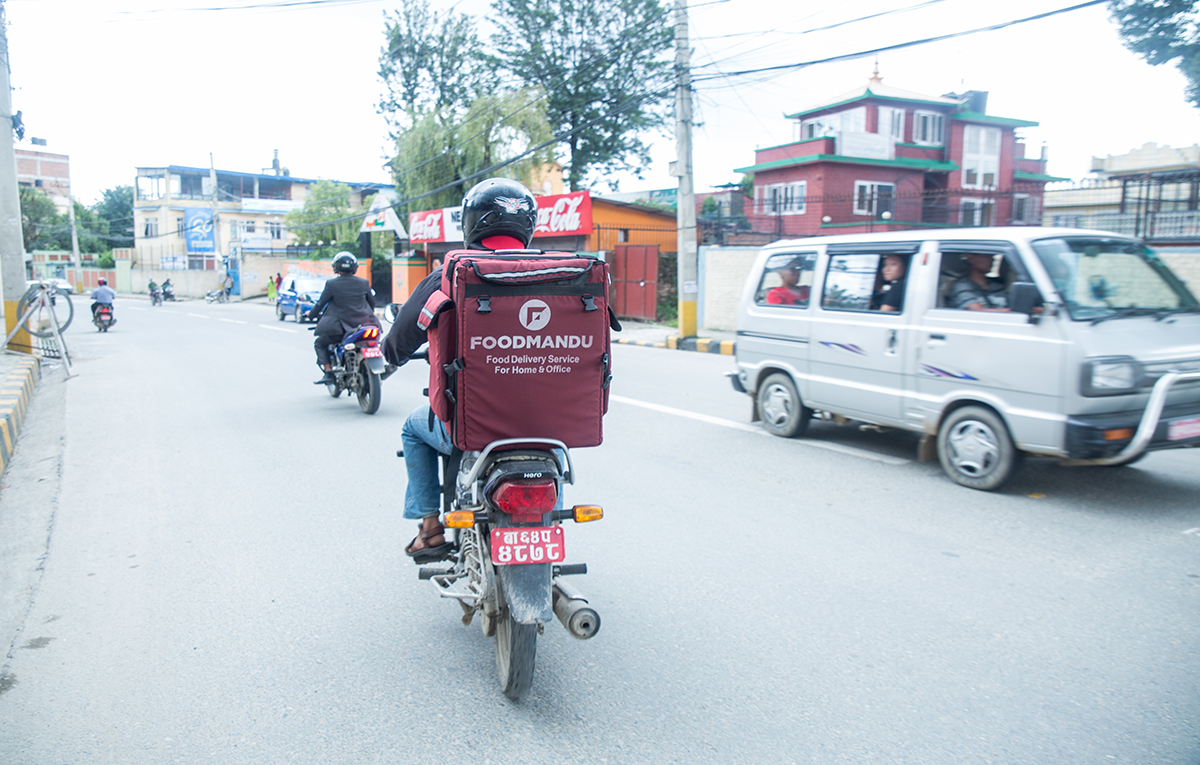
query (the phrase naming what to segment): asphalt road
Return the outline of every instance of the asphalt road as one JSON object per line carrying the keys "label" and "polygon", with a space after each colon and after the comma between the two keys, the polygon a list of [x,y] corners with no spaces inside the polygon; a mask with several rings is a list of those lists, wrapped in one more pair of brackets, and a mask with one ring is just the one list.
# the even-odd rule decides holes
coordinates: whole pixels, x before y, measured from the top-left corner
{"label": "asphalt road", "polygon": [[119,324],[106,336],[76,325],[69,333],[77,377],[46,373],[0,497],[4,665],[0,680],[0,762],[16,765],[59,763],[931,763],[1179,763],[1200,762],[1200,473],[1195,450],[1153,454],[1135,467],[1067,470],[1048,460],[1032,460],[1002,493],[964,490],[915,457],[915,437],[817,424],[805,440],[781,441],[749,424],[749,402],[723,379],[729,357],[628,346],[614,348],[616,378],[603,447],[574,452],[580,479],[566,500],[604,504],[604,521],[567,528],[568,562],[588,562],[591,573],[572,581],[602,614],[603,628],[591,642],[575,641],[553,622],[539,641],[535,686],[521,703],[508,702],[495,685],[492,643],[417,576],[401,550],[414,530],[399,518],[405,475],[396,456],[402,418],[422,400],[425,368],[407,366],[384,384],[382,407],[374,417],[316,387],[310,332],[276,321],[265,305],[118,303]]}

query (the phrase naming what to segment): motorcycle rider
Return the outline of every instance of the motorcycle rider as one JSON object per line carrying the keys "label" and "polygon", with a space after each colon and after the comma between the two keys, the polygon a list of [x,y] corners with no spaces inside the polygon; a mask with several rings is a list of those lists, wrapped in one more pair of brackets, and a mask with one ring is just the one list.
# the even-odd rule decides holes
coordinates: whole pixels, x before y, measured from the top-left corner
{"label": "motorcycle rider", "polygon": [[[404,424],[401,435],[408,479],[404,507],[404,518],[419,521],[418,534],[404,549],[417,564],[443,560],[451,549],[440,520],[441,488],[438,478],[438,456],[451,454],[453,446],[445,424],[432,415],[429,404],[414,409]],[[462,224],[465,249],[479,250],[526,249],[531,242],[537,221],[537,202],[532,193],[522,185],[512,180],[497,178],[483,181],[469,190],[462,202]],[[440,287],[442,270],[440,266],[421,281],[400,310],[383,344],[386,362],[398,366],[403,365],[427,339],[426,331],[419,327],[417,320],[428,298]]]}
{"label": "motorcycle rider", "polygon": [[[91,305],[92,316],[94,317],[98,308],[102,305],[106,305],[111,308],[116,292],[109,287],[105,278],[98,279],[98,286],[93,290],[92,295],[93,302]],[[115,317],[111,323],[116,322]]]}
{"label": "motorcycle rider", "polygon": [[162,293],[165,300],[174,300],[174,289],[169,278],[164,280],[164,282],[161,287]]}
{"label": "motorcycle rider", "polygon": [[319,300],[308,313],[307,318],[320,317],[315,329],[314,345],[318,364],[326,374],[314,384],[327,384],[336,382],[336,378],[332,371],[330,345],[340,341],[351,331],[361,325],[379,326],[379,322],[374,313],[374,297],[369,281],[354,274],[358,268],[358,261],[350,252],[342,251],[335,256],[332,267],[337,276],[327,281]]}

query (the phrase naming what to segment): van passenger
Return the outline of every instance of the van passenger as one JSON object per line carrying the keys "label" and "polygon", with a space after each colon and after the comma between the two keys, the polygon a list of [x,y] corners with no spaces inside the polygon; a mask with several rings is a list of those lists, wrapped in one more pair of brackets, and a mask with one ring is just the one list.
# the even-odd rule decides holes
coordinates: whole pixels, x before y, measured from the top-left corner
{"label": "van passenger", "polygon": [[777,271],[783,284],[770,290],[766,296],[766,303],[776,305],[802,305],[807,304],[810,292],[810,287],[798,285],[803,264],[803,258],[797,258]]}
{"label": "van passenger", "polygon": [[902,308],[905,285],[906,265],[905,261],[900,255],[886,255],[881,270],[883,281],[878,291],[872,295],[870,309],[888,312],[899,312]]}
{"label": "van passenger", "polygon": [[969,273],[955,280],[950,290],[948,298],[949,308],[997,312],[1010,312],[1007,303],[1007,287],[1003,280],[987,276],[994,266],[995,255],[990,253],[969,253],[964,256],[969,268]]}

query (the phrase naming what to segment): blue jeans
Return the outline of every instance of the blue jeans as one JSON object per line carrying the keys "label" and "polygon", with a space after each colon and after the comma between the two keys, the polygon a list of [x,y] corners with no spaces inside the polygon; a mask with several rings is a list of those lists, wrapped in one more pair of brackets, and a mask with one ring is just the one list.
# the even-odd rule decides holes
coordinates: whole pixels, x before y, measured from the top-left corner
{"label": "blue jeans", "polygon": [[422,405],[413,411],[405,422],[401,433],[407,476],[407,484],[404,506],[404,519],[418,520],[441,513],[442,488],[438,473],[439,456],[451,454],[453,444],[445,426],[438,418],[432,417],[434,427],[430,428],[430,406]]}

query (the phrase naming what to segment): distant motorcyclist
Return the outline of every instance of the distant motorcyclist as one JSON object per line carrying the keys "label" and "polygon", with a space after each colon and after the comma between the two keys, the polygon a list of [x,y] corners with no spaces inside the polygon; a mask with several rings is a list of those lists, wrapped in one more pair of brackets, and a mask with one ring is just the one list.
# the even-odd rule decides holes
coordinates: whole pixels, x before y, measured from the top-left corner
{"label": "distant motorcyclist", "polygon": [[93,290],[92,295],[93,302],[91,305],[91,309],[93,316],[101,305],[106,305],[111,308],[116,295],[115,291],[110,288],[105,278],[98,279],[98,286]]}
{"label": "distant motorcyclist", "polygon": [[315,329],[314,347],[318,364],[326,374],[314,384],[330,384],[336,381],[332,368],[329,345],[341,341],[347,333],[362,325],[381,326],[374,313],[375,304],[372,290],[369,281],[355,275],[358,268],[358,261],[351,253],[343,251],[335,256],[332,266],[337,276],[327,281],[319,300],[308,313],[308,319],[320,317]]}
{"label": "distant motorcyclist", "polygon": [[175,300],[174,288],[169,278],[164,280],[164,282],[161,287],[162,292],[165,300]]}

